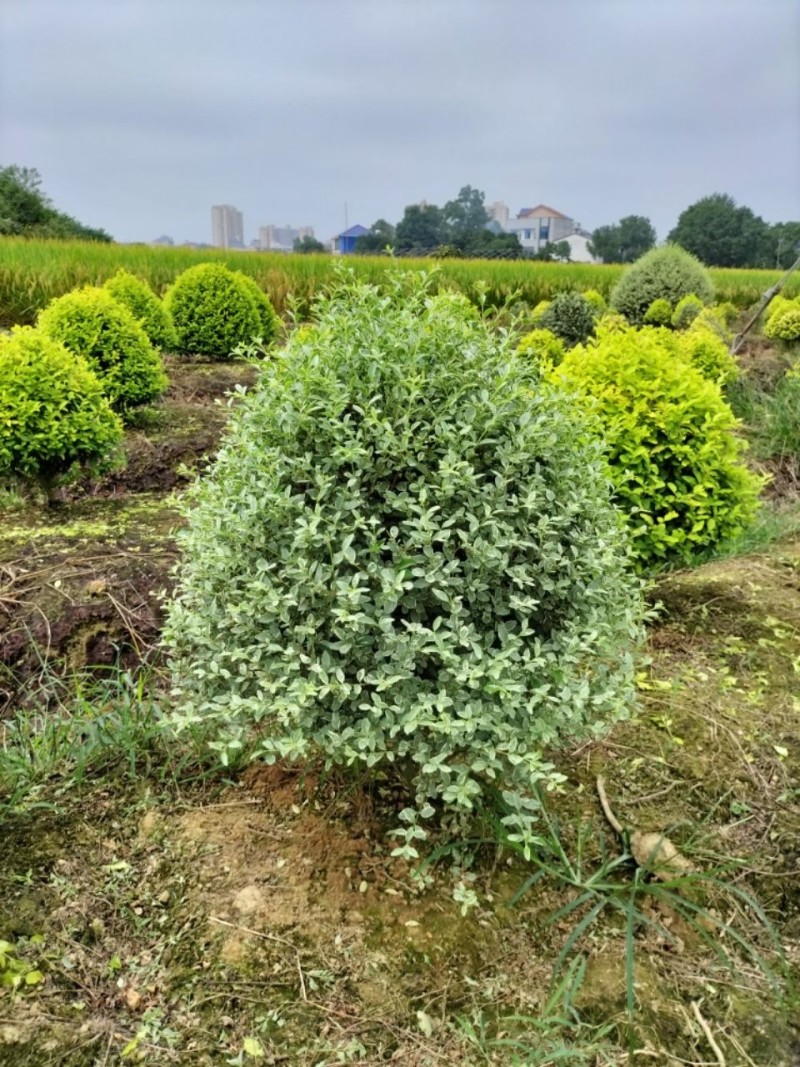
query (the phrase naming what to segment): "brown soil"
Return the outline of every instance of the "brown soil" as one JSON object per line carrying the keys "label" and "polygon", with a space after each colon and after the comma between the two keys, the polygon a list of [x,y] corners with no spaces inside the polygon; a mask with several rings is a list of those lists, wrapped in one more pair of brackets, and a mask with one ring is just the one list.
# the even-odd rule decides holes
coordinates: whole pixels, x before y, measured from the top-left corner
{"label": "brown soil", "polygon": [[170,585],[169,572],[177,556],[172,534],[180,519],[173,507],[156,498],[140,498],[131,504],[102,500],[19,515],[5,527],[0,538],[0,712],[21,698],[26,688],[44,671],[57,670],[62,672],[120,662],[127,667],[150,656],[161,624],[160,593]]}
{"label": "brown soil", "polygon": [[258,369],[250,364],[232,363],[228,364],[187,362],[167,360],[170,382],[168,393],[158,403],[134,413],[123,443],[124,461],[120,468],[99,479],[85,480],[61,492],[61,500],[74,500],[89,496],[116,496],[132,493],[166,492],[188,484],[207,463],[219,445],[228,417],[226,397],[239,387],[251,387],[257,379]]}
{"label": "brown soil", "polygon": [[779,456],[766,461],[762,465],[763,470],[770,478],[762,493],[767,499],[783,503],[796,503],[800,498],[800,457],[790,456]]}

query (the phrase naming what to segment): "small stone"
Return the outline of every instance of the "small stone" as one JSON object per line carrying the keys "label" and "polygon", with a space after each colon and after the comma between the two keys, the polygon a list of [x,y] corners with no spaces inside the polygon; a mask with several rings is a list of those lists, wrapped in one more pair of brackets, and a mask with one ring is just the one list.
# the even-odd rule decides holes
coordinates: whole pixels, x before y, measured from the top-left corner
{"label": "small stone", "polygon": [[248,885],[238,892],[233,901],[233,907],[240,915],[245,916],[251,915],[257,912],[263,908],[266,902],[263,894],[259,888],[255,885]]}
{"label": "small stone", "polygon": [[134,987],[128,987],[125,991],[125,1000],[128,1007],[131,1011],[137,1011],[141,1004],[142,998],[140,993]]}

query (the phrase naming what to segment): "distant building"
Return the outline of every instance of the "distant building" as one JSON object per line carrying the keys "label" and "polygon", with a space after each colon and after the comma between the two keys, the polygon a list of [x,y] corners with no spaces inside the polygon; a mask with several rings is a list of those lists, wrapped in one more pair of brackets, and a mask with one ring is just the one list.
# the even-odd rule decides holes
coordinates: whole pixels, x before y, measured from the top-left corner
{"label": "distant building", "polygon": [[172,237],[167,235],[162,235],[155,239],[151,243],[152,245],[167,246],[174,246],[174,241]]}
{"label": "distant building", "polygon": [[216,205],[211,208],[212,230],[212,245],[221,248],[244,248],[243,225],[243,217],[241,212],[231,205]]}
{"label": "distant building", "polygon": [[290,252],[292,251],[296,240],[301,240],[305,237],[315,238],[313,227],[305,226],[294,228],[288,225],[284,226],[268,225],[259,228],[258,247],[263,250]]}
{"label": "distant building", "polygon": [[355,246],[358,238],[369,233],[368,229],[362,225],[356,224],[333,238],[333,250],[334,254],[352,254],[355,250]]}
{"label": "distant building", "polygon": [[522,208],[515,219],[510,219],[503,225],[506,232],[515,233],[524,250],[535,254],[542,250],[547,243],[555,243],[568,237],[575,232],[576,226],[572,219],[549,206],[540,204],[533,208]]}
{"label": "distant building", "polygon": [[497,201],[486,206],[486,209],[489,219],[500,225],[501,229],[505,229],[506,225],[509,221],[510,213],[508,205],[501,201]]}
{"label": "distant building", "polygon": [[588,243],[591,237],[588,232],[577,228],[576,232],[563,239],[570,246],[570,261],[576,263],[598,263],[603,261],[592,255],[588,248]]}

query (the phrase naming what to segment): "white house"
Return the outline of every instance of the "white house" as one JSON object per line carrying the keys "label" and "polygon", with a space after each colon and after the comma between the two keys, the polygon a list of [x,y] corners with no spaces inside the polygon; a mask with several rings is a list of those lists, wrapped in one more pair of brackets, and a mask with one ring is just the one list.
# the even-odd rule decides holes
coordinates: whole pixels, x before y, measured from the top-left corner
{"label": "white house", "polygon": [[554,243],[563,239],[574,233],[576,228],[573,220],[555,209],[546,205],[540,204],[535,207],[521,209],[516,218],[510,219],[503,223],[503,228],[508,232],[516,234],[523,249],[536,254],[548,243]]}
{"label": "white house", "polygon": [[[571,262],[599,262],[588,250],[589,233],[581,228],[573,219],[547,205],[541,204],[535,207],[521,209],[515,218],[509,218],[507,208],[504,219],[496,209],[492,213],[493,220],[500,225],[505,232],[515,233],[524,250],[534,255],[543,250],[546,245],[564,241],[569,244]],[[495,204],[491,207],[495,209],[500,205]]]}
{"label": "white house", "polygon": [[570,262],[579,263],[598,263],[603,261],[598,258],[593,256],[589,250],[588,245],[591,235],[584,231],[577,231],[564,239],[570,248]]}

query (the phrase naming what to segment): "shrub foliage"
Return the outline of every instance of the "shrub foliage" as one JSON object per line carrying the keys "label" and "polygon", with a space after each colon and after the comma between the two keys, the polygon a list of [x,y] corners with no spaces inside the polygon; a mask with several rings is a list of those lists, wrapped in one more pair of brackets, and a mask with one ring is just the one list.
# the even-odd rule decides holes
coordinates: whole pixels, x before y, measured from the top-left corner
{"label": "shrub foliage", "polygon": [[722,386],[735,380],[739,375],[740,369],[735,357],[730,354],[728,345],[720,336],[716,329],[709,325],[696,319],[691,328],[679,334],[676,339],[678,351],[684,359],[697,369],[703,377]]}
{"label": "shrub foliage", "polygon": [[796,302],[792,302],[788,308],[783,308],[769,318],[764,329],[764,333],[767,338],[773,340],[778,340],[790,343],[800,340],[800,305]]}
{"label": "shrub foliage", "polygon": [[217,360],[228,360],[238,345],[247,345],[262,334],[262,312],[250,286],[243,283],[241,274],[217,263],[204,263],[184,271],[166,293],[165,303],[174,323],[178,342],[178,351],[185,355],[202,355]]}
{"label": "shrub foliage", "polygon": [[541,315],[537,325],[549,330],[562,340],[568,348],[585,341],[594,333],[596,308],[580,293],[568,290],[558,293]]}
{"label": "shrub foliage", "polygon": [[673,312],[669,301],[663,298],[657,298],[649,306],[643,317],[643,324],[657,326],[667,326],[671,325]]}
{"label": "shrub foliage", "polygon": [[672,316],[671,323],[674,328],[680,330],[687,329],[703,310],[704,306],[703,301],[693,293],[681,298],[678,302]]}
{"label": "shrub foliage", "polygon": [[54,300],[39,316],[39,326],[46,334],[86,360],[97,375],[113,408],[121,412],[154,399],[163,393],[168,383],[160,355],[151,345],[144,331],[128,309],[122,305],[107,291],[101,288],[86,287],[66,294]]}
{"label": "shrub foliage", "polygon": [[241,272],[235,272],[245,289],[249,292],[256,304],[260,324],[259,333],[263,346],[267,347],[277,340],[281,326],[281,321],[274,308],[268,296],[256,281],[250,276]]}
{"label": "shrub foliage", "polygon": [[534,365],[542,369],[553,368],[561,362],[565,353],[563,341],[548,329],[534,329],[522,337],[517,348],[518,354],[532,360]]}
{"label": "shrub foliage", "polygon": [[699,371],[675,355],[676,339],[665,331],[647,328],[606,333],[593,343],[571,350],[555,373],[561,381],[583,393],[608,444],[610,472],[620,507],[627,514],[637,554],[643,568],[688,563],[700,552],[738,533],[755,513],[760,482],[741,462],[743,444],[735,434],[738,423],[715,383],[704,379]]}
{"label": "shrub foliage", "polygon": [[664,298],[674,307],[682,297],[693,294],[705,304],[709,303],[714,295],[709,274],[700,261],[680,247],[673,245],[667,245],[650,251],[634,263],[622,276],[612,291],[610,299],[611,306],[620,311],[632,324],[641,325],[648,309],[655,300]]}
{"label": "shrub foliage", "polygon": [[36,478],[48,485],[80,464],[96,471],[111,465],[114,451],[122,436],[122,423],[111,409],[99,381],[86,362],[33,327],[20,327],[0,340],[0,474]]}
{"label": "shrub foliage", "polygon": [[103,284],[114,298],[128,309],[139,323],[153,346],[163,351],[174,351],[177,341],[174,328],[165,307],[148,283],[127,271],[121,269]]}
{"label": "shrub foliage", "polygon": [[182,540],[183,560],[166,628],[183,722],[202,720],[213,726],[222,753],[234,752],[248,736],[266,761],[322,754],[328,763],[397,764],[414,788],[417,807],[406,809],[403,854],[414,855],[412,840],[425,834],[415,819],[432,815],[438,802],[455,818],[476,806],[487,783],[502,787],[515,805],[517,830],[528,835],[535,783],[554,774],[542,750],[563,738],[587,736],[626,713],[631,692],[631,647],[639,638],[640,595],[626,556],[624,532],[610,501],[600,444],[573,412],[571,398],[541,385],[538,375],[451,294],[430,297],[419,277],[399,276],[388,293],[346,280],[318,304],[316,329],[291,336],[284,359],[267,365],[256,388],[235,408],[229,433],[211,472],[198,483]]}
{"label": "shrub foliage", "polygon": [[605,298],[598,290],[590,288],[583,291],[582,294],[584,298],[591,306],[596,317],[601,315],[607,310],[607,304]]}

